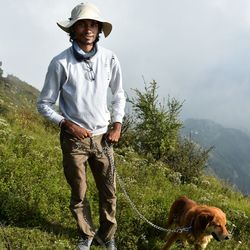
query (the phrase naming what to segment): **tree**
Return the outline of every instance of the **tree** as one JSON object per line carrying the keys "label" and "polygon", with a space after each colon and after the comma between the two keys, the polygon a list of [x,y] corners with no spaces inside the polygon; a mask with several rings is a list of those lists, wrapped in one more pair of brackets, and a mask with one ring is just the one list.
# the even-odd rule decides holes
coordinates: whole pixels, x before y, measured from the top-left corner
{"label": "tree", "polygon": [[0,60],[0,77],[2,77],[3,73],[3,71],[1,67],[2,67],[2,62]]}
{"label": "tree", "polygon": [[181,110],[182,103],[173,98],[168,97],[167,104],[158,102],[158,98],[157,89],[158,89],[156,81],[151,81],[148,86],[145,82],[144,93],[137,89],[135,89],[136,97],[129,100],[133,107],[134,112],[135,122],[134,128],[135,132],[134,144],[136,148],[139,152],[147,154],[151,154],[157,160],[161,159],[163,155],[174,150],[176,146],[179,131],[183,123],[177,118]]}

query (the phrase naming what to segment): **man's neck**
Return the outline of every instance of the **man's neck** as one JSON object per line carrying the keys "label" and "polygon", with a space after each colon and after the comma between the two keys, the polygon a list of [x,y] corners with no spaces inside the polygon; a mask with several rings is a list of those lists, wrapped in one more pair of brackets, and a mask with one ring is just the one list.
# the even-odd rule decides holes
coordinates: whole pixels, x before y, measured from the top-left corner
{"label": "man's neck", "polygon": [[90,52],[93,48],[95,46],[92,44],[79,44],[78,42],[78,46],[86,53]]}

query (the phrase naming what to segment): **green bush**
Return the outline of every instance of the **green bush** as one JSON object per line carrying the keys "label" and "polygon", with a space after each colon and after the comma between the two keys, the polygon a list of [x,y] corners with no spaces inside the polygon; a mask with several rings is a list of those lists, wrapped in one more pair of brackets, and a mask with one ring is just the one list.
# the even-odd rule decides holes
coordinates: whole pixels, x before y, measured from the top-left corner
{"label": "green bush", "polygon": [[181,183],[191,183],[191,182],[195,184],[202,175],[206,165],[211,148],[207,149],[203,149],[202,147],[198,145],[188,138],[180,138],[178,142],[174,151],[165,156],[163,160],[176,172],[180,173],[180,179]]}
{"label": "green bush", "polygon": [[126,146],[132,145],[136,151],[144,155],[149,159],[150,157],[156,160],[161,160],[166,162],[176,173],[167,177],[174,183],[196,182],[196,180],[202,173],[208,159],[208,154],[211,148],[206,150],[202,148],[189,139],[185,138],[180,138],[180,129],[182,124],[178,118],[178,116],[181,110],[182,104],[173,98],[173,99],[168,98],[167,106],[159,102],[157,91],[157,83],[153,80],[149,85],[145,85],[144,93],[135,88],[136,97],[129,101],[133,104],[134,117],[132,118],[128,116],[125,121],[126,127],[126,131],[122,140],[121,145]]}
{"label": "green bush", "polygon": [[178,116],[182,106],[182,104],[175,99],[168,98],[167,107],[166,107],[165,103],[161,103],[158,101],[157,88],[157,84],[155,81],[151,81],[147,87],[146,83],[145,85],[144,93],[135,88],[136,97],[130,100],[133,106],[135,123],[134,126],[135,136],[133,142],[137,151],[145,155],[150,154],[157,160],[161,159],[165,154],[167,154],[175,149],[178,136],[182,124],[178,118]]}

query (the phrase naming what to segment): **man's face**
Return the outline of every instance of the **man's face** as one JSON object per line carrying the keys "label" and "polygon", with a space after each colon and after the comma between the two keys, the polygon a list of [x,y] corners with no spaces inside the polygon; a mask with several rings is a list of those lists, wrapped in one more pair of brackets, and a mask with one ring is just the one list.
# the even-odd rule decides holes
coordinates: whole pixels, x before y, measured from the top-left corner
{"label": "man's face", "polygon": [[96,40],[97,36],[99,33],[99,29],[98,22],[94,20],[91,20],[88,19],[84,20],[80,20],[75,23],[74,26],[75,39],[78,43],[80,45],[93,45],[94,41]]}

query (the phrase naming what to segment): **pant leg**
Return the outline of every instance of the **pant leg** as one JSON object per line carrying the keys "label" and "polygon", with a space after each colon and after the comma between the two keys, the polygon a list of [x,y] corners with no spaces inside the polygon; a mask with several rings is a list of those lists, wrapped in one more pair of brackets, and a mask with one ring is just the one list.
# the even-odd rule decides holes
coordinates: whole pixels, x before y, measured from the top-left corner
{"label": "pant leg", "polygon": [[64,173],[67,181],[71,188],[71,194],[70,209],[75,219],[76,219],[79,232],[80,235],[94,236],[94,229],[91,216],[90,206],[86,196],[87,183],[86,176],[86,163],[89,156],[89,141],[84,142],[82,143],[71,135],[62,130],[60,139],[63,156],[63,161]]}
{"label": "pant leg", "polygon": [[[94,152],[91,156],[88,161],[94,177],[99,194],[99,215],[100,227],[98,231],[99,236],[105,241],[109,240],[113,237],[115,233],[117,228],[117,224],[115,216],[116,214],[116,191],[115,176],[112,175],[111,171],[111,167],[108,159],[106,155]],[[97,147],[102,151],[102,135],[93,137],[94,142]],[[113,158],[113,151],[111,148],[111,155]]]}

